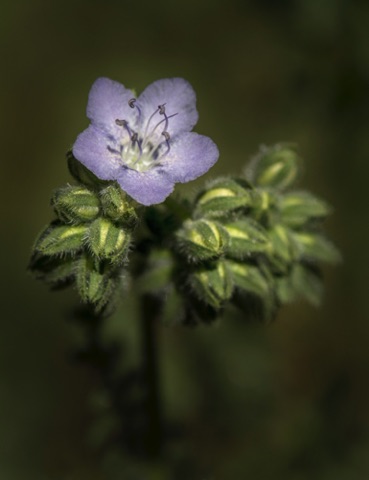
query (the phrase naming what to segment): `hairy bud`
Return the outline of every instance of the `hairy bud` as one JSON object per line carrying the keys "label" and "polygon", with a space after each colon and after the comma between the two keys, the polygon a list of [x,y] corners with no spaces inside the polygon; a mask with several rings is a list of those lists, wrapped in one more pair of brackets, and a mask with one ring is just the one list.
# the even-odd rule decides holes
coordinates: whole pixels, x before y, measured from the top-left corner
{"label": "hairy bud", "polygon": [[261,187],[270,187],[279,190],[284,190],[292,186],[300,175],[300,160],[294,149],[288,145],[281,144],[271,147],[262,147],[261,150],[254,160],[251,175],[255,184]]}
{"label": "hairy bud", "polygon": [[118,261],[119,262],[125,260],[129,248],[131,237],[130,233],[105,218],[97,218],[91,225],[88,232],[88,245],[92,253],[99,259],[108,259],[114,262]]}
{"label": "hairy bud", "polygon": [[236,210],[249,208],[251,204],[252,198],[250,193],[251,187],[249,183],[243,179],[232,178],[224,179],[221,178],[212,183],[197,196],[194,216],[195,218],[206,217],[220,217]]}
{"label": "hairy bud", "polygon": [[83,248],[84,241],[88,230],[88,227],[84,225],[68,225],[50,224],[41,234],[37,240],[34,247],[34,251],[48,256],[57,255],[61,255],[69,253],[75,253]]}
{"label": "hairy bud", "polygon": [[269,241],[266,231],[255,221],[249,218],[245,218],[234,222],[223,225],[229,236],[229,241],[226,250],[227,255],[233,258],[243,259],[249,257],[258,252],[263,252],[267,249]]}
{"label": "hairy bud", "polygon": [[192,289],[196,296],[205,303],[217,309],[221,307],[225,302],[231,298],[233,291],[233,281],[229,271],[227,265],[224,261],[219,261],[209,266],[205,266],[191,274],[189,278]]}
{"label": "hairy bud", "polygon": [[138,218],[134,209],[127,200],[126,194],[115,184],[111,184],[100,191],[100,195],[102,207],[104,214],[113,221],[121,223],[128,227],[132,227],[137,224]]}
{"label": "hairy bud", "polygon": [[292,238],[300,259],[316,262],[321,261],[334,264],[339,262],[341,259],[341,255],[335,246],[321,234],[306,232],[292,232]]}
{"label": "hairy bud", "polygon": [[201,261],[218,257],[222,255],[228,243],[229,239],[227,231],[218,222],[207,220],[199,220],[193,221],[189,220],[184,223],[184,226],[176,235],[180,248],[192,261]]}
{"label": "hairy bud", "polygon": [[303,226],[313,219],[324,219],[331,211],[331,207],[326,202],[307,192],[291,192],[281,197],[279,203],[281,218],[282,223],[293,228],[299,228]]}
{"label": "hairy bud", "polygon": [[55,212],[60,220],[66,223],[73,223],[77,224],[94,220],[99,215],[100,207],[100,202],[97,196],[94,192],[83,186],[73,186],[69,185],[55,191],[51,201]]}
{"label": "hairy bud", "polygon": [[85,254],[79,259],[76,270],[76,284],[80,297],[83,302],[90,303],[94,305],[97,312],[101,310],[110,300],[117,285],[117,279],[109,275],[109,272],[101,272],[98,263],[89,255]]}

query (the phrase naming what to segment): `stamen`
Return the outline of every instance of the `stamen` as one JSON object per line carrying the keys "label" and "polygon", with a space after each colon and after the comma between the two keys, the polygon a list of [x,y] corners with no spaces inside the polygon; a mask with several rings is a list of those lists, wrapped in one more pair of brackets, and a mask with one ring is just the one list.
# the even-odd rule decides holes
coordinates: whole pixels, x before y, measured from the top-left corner
{"label": "stamen", "polygon": [[141,117],[141,110],[139,106],[137,104],[137,99],[135,98],[133,98],[128,101],[128,104],[132,109],[135,108],[137,109],[139,117]]}
{"label": "stamen", "polygon": [[153,117],[154,117],[159,110],[159,106],[158,109],[154,111],[152,115],[150,117],[146,125],[146,126],[143,138],[144,139],[144,143],[146,143],[146,138],[149,126]]}
{"label": "stamen", "polygon": [[126,129],[130,137],[131,139],[132,137],[132,132],[129,126],[127,121],[123,119],[116,119],[115,121],[116,125],[123,127]]}
{"label": "stamen", "polygon": [[138,135],[139,134],[135,133],[131,136],[131,139],[133,147],[137,144],[138,147],[140,152],[140,157],[142,154],[142,149],[140,143],[138,139]]}
{"label": "stamen", "polygon": [[170,150],[170,144],[169,142],[170,138],[170,134],[166,131],[164,130],[162,133],[163,137],[164,136],[167,146],[167,150],[163,155],[163,156],[168,154]]}
{"label": "stamen", "polygon": [[177,113],[167,116],[159,122],[156,125],[149,134],[148,139],[151,138],[151,137],[157,128],[164,122],[165,122],[164,132],[165,131],[167,131],[168,125],[168,120],[173,117],[179,114]]}
{"label": "stamen", "polygon": [[158,106],[160,116],[161,115],[165,115],[165,107],[166,103],[163,104]]}

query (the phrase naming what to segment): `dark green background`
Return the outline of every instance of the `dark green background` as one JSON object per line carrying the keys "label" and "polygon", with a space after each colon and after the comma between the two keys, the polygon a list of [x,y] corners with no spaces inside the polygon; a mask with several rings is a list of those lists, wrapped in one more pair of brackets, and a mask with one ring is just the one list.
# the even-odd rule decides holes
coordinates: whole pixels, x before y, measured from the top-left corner
{"label": "dark green background", "polygon": [[[48,201],[53,189],[69,181],[64,154],[87,123],[85,112],[88,90],[97,76],[108,76],[140,91],[155,79],[179,75],[189,80],[197,92],[200,117],[197,131],[213,138],[221,150],[220,160],[206,178],[241,170],[260,144],[295,141],[306,164],[303,186],[326,198],[336,209],[326,228],[343,253],[344,263],[337,268],[326,268],[326,295],[321,310],[301,303],[284,309],[271,327],[251,326],[231,317],[215,327],[194,330],[162,329],[162,380],[167,417],[183,419],[189,430],[193,452],[205,474],[193,480],[291,479],[358,480],[369,478],[369,393],[368,222],[369,122],[368,111],[369,49],[369,2],[344,0],[234,0],[142,1],[94,0],[88,1],[2,0],[0,20],[1,70],[0,80],[1,162],[1,260],[2,283],[0,353],[0,480],[98,480],[127,478],[119,465],[116,476],[107,476],[92,446],[90,396],[99,381],[88,369],[71,365],[66,352],[78,339],[78,331],[63,318],[76,299],[70,292],[50,293],[24,271],[34,237],[52,216]],[[107,335],[129,337],[130,362],[137,358],[137,328],[134,301],[130,300],[107,324]],[[114,468],[112,459],[105,461],[106,471]]]}

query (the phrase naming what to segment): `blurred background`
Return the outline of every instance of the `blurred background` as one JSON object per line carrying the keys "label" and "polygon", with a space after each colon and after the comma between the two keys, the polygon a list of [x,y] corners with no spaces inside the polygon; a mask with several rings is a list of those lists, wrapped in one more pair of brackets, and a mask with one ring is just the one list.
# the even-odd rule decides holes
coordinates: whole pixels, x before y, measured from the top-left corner
{"label": "blurred background", "polygon": [[[95,78],[105,75],[139,91],[158,78],[178,76],[188,79],[197,91],[200,120],[196,130],[215,139],[222,157],[206,178],[240,171],[260,145],[292,140],[298,144],[306,169],[301,185],[329,201],[336,209],[325,227],[344,255],[343,265],[325,270],[326,295],[320,310],[303,303],[284,308],[271,326],[250,325],[234,314],[213,327],[161,329],[161,385],[166,418],[182,421],[187,431],[189,455],[195,459],[196,468],[184,462],[176,478],[199,480],[247,479],[321,480],[360,480],[369,478],[369,307],[367,290],[369,282],[368,184],[369,162],[369,3],[364,0],[194,0],[181,1],[67,0],[2,0],[0,23],[1,72],[0,116],[2,141],[1,179],[1,258],[2,282],[0,356],[0,480],[49,480],[162,479],[164,466],[152,467],[146,475],[129,477],[129,462],[117,455],[101,457],[94,447],[98,434],[90,398],[100,382],[91,370],[71,364],[68,352],[78,340],[77,328],[64,320],[76,300],[73,292],[51,293],[25,271],[35,234],[52,218],[49,200],[52,190],[70,181],[64,154],[88,123],[85,114],[88,91]],[[106,325],[106,335],[127,340],[127,365],[138,360],[138,333],[135,300],[129,297]]]}

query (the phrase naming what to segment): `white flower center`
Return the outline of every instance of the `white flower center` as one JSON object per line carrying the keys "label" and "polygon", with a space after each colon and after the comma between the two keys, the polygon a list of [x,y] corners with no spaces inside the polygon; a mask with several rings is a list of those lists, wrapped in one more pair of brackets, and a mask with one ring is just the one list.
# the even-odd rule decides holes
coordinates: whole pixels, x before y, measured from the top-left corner
{"label": "white flower center", "polygon": [[[170,135],[167,130],[169,125],[169,119],[178,114],[176,113],[169,116],[166,113],[165,104],[161,104],[153,113],[146,122],[142,122],[143,128],[143,132],[136,132],[131,129],[129,124],[126,120],[116,119],[115,123],[124,129],[128,135],[124,135],[124,140],[120,141],[119,150],[114,153],[119,153],[122,164],[127,167],[140,172],[146,171],[160,164],[160,160],[168,154],[170,150]],[[137,110],[139,117],[141,116],[141,109],[137,104],[135,99],[131,99],[128,103],[130,107]],[[151,125],[152,121],[158,114],[164,117],[152,127]],[[161,133],[163,140],[157,136],[157,130],[160,126],[164,127]]]}

